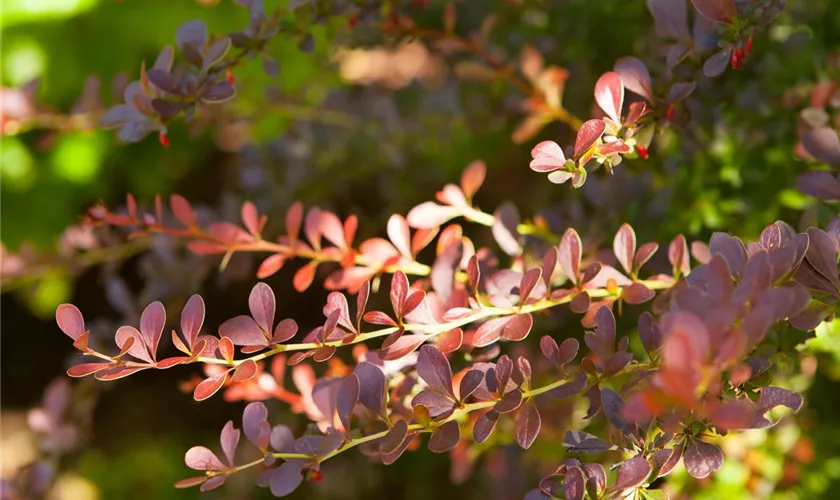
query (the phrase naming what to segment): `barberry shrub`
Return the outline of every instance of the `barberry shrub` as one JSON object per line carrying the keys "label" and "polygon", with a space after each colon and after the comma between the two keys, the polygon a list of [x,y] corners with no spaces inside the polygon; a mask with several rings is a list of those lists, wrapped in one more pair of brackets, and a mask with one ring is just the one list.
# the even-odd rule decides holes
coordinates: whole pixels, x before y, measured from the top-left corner
{"label": "barberry shrub", "polygon": [[[83,226],[126,230],[132,239],[164,237],[183,242],[194,255],[215,257],[223,269],[237,253],[259,255],[255,277],[262,281],[297,261],[291,284],[298,293],[318,285],[328,290],[321,323],[300,325],[267,283],[258,280],[240,306],[243,313],[216,325],[205,325],[206,300],[196,293],[177,310],[158,301],[145,305],[134,324],[117,326],[108,338],[94,335],[80,308],[61,304],[54,317],[83,359],[66,371],[70,377],[92,377],[104,383],[150,370],[184,369],[181,365],[200,365],[202,375],[182,384],[197,402],[214,397],[247,402],[241,420],[222,427],[218,446],[194,446],[185,452],[185,467],[197,471],[174,485],[211,491],[245,470],[258,470],[256,483],[278,497],[289,495],[308,480],[321,480],[321,465],[340,453],[362,453],[368,460],[389,465],[423,443],[431,453],[449,453],[453,463],[466,463],[476,451],[508,438],[525,450],[544,438],[565,449],[568,456],[523,495],[529,499],[667,498],[662,479],[681,464],[690,476],[702,481],[723,467],[720,436],[775,426],[777,406],[799,411],[804,399],[775,375],[793,354],[779,338],[794,331],[810,332],[835,316],[840,305],[840,217],[800,231],[782,220],[765,227],[753,241],[716,231],[706,243],[679,236],[663,241],[639,241],[631,224],[615,226],[606,248],[573,227],[548,224],[543,217],[524,218],[512,202],[487,213],[475,203],[476,194],[492,173],[480,158],[465,167],[458,184],[445,184],[431,200],[389,217],[384,228],[358,243],[359,218],[294,201],[280,217],[263,213],[249,200],[241,204],[237,220],[209,220],[183,196],[157,197],[144,209],[130,193],[124,206],[114,210],[102,203],[88,210]],[[648,159],[659,134],[691,120],[684,103],[702,79],[741,69],[782,7],[779,1],[691,0],[647,0],[657,35],[668,41],[655,76],[642,58],[623,57],[598,78],[591,95],[598,112],[582,121],[564,108],[561,97],[568,73],[545,62],[536,48],[525,47],[515,67],[495,60],[476,39],[455,36],[456,3],[445,5],[443,32],[421,29],[409,18],[370,1],[353,8],[342,2],[290,2],[307,23],[339,15],[353,28],[363,22],[383,32],[438,39],[477,55],[487,66],[460,65],[461,76],[488,79],[505,78],[526,92],[525,117],[511,136],[514,143],[534,142],[530,158],[522,158],[522,175],[535,184],[548,179],[562,190],[582,188],[590,175],[608,181],[623,162]],[[169,146],[168,126],[236,95],[237,82],[231,70],[249,58],[260,57],[266,73],[275,73],[277,63],[263,50],[270,38],[298,33],[281,11],[269,16],[259,0],[239,2],[249,9],[250,25],[241,32],[212,36],[200,20],[187,21],[176,33],[178,50],[168,47],[124,89],[124,100],[101,115],[100,126],[118,129],[119,140],[136,143],[155,131],[162,146]],[[840,142],[836,130],[824,124],[803,131],[796,153],[829,166],[802,173],[797,186],[805,193],[829,202],[840,199]],[[55,435],[58,449],[74,439],[74,430],[63,421],[69,390],[65,380],[55,383],[30,418],[38,432]],[[268,412],[265,400],[278,400],[314,424],[298,435]],[[559,328],[535,340],[530,332],[554,315],[573,315],[584,334]],[[571,144],[532,140],[552,120],[574,130]],[[558,418],[551,399],[584,406],[582,418]],[[838,87],[823,85],[817,107],[837,101]],[[493,248],[476,245],[481,228],[496,242]],[[315,42],[306,34],[298,42],[305,51]],[[295,391],[283,383],[290,371]]]}

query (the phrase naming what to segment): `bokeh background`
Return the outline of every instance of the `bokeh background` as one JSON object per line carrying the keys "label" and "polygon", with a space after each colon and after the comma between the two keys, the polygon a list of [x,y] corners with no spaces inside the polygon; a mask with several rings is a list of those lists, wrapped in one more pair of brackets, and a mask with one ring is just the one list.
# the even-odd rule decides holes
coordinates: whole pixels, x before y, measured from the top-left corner
{"label": "bokeh background", "polygon": [[[128,191],[148,207],[156,194],[179,193],[219,217],[235,219],[240,202],[249,198],[278,222],[293,199],[360,217],[360,237],[382,235],[388,217],[429,199],[444,183],[457,181],[463,167],[475,159],[486,160],[489,176],[476,201],[487,211],[512,200],[526,218],[540,210],[557,227],[575,226],[591,245],[607,246],[621,222],[631,222],[642,241],[666,242],[681,232],[691,240],[707,240],[712,231],[725,230],[749,240],[778,218],[797,226],[824,222],[833,210],[796,191],[794,180],[808,165],[792,153],[804,119],[815,119],[810,96],[816,82],[840,78],[840,6],[832,0],[792,0],[770,30],[756,37],[753,54],[744,69],[713,80],[703,78],[684,111],[693,125],[657,138],[649,160],[625,161],[612,177],[598,170],[581,190],[553,185],[527,168],[530,147],[543,138],[568,144],[573,138],[567,126],[555,122],[520,145],[510,139],[522,117],[521,96],[506,82],[469,78],[469,54],[443,54],[440,47],[409,41],[388,45],[364,25],[348,36],[346,17],[312,28],[314,51],[302,52],[299,39],[279,35],[268,48],[280,66],[279,78],[266,77],[258,60],[237,68],[238,97],[188,126],[180,122],[169,128],[170,148],[163,148],[153,136],[137,144],[117,144],[111,132],[91,128],[84,112],[76,114],[70,130],[56,130],[83,95],[113,105],[112,87],[138,76],[141,61],[152,62],[163,45],[174,43],[176,27],[192,18],[204,19],[212,32],[240,31],[247,23],[247,12],[229,0],[3,0],[1,66],[5,118],[24,86],[37,77],[38,120],[20,128],[3,121],[0,193],[3,252],[1,389],[3,477],[35,458],[43,444],[26,426],[28,409],[40,405],[45,386],[64,373],[73,348],[53,322],[56,305],[73,301],[104,335],[134,316],[153,299],[176,305],[200,291],[208,305],[207,327],[244,312],[257,260],[238,254],[224,272],[218,272],[218,259],[191,256],[175,241],[161,237],[127,244],[120,234],[96,236],[72,227],[98,199],[119,207]],[[174,490],[170,484],[190,475],[183,463],[183,451],[195,444],[214,445],[226,420],[239,421],[244,402],[226,403],[219,396],[199,404],[178,387],[197,369],[182,367],[107,383],[72,381],[81,423],[79,445],[59,459],[59,479],[47,498],[154,499],[198,498],[197,490]],[[824,324],[815,338],[788,336],[779,341],[804,352],[782,368],[787,385],[805,392],[806,409],[770,432],[754,431],[725,438],[726,464],[713,478],[697,483],[679,469],[667,481],[686,498],[836,498],[840,491],[840,325]],[[563,102],[577,117],[590,117],[593,82],[621,56],[637,55],[657,69],[660,45],[644,2],[573,0],[457,1],[457,33],[467,36],[496,15],[488,44],[501,60],[515,62],[525,44],[538,48],[548,62],[569,70]],[[480,453],[472,475],[451,469],[449,459],[423,450],[407,454],[393,466],[359,465],[362,455],[350,452],[324,465],[324,481],[305,485],[294,498],[517,498],[536,484],[537,474],[565,457],[560,440],[544,433],[527,453],[505,442]],[[294,265],[267,280],[278,296],[278,310],[310,328],[320,321],[325,292],[315,287],[299,295],[291,287]],[[245,473],[204,498],[270,498]],[[537,326],[536,334],[582,335],[579,323],[561,313],[558,320]],[[444,1],[410,10],[418,25],[440,29]],[[302,430],[306,423],[280,403],[269,405],[272,420]],[[480,244],[493,245],[488,230],[469,233]],[[562,407],[558,419],[580,414],[580,407]],[[628,334],[636,321],[626,320]]]}

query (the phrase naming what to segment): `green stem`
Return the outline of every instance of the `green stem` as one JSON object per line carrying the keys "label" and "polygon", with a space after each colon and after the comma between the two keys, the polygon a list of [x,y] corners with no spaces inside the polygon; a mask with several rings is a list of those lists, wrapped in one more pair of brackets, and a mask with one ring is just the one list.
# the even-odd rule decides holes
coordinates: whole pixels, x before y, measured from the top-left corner
{"label": "green stem", "polygon": [[[575,294],[569,294],[557,300],[546,298],[519,308],[503,308],[486,306],[474,314],[450,322],[431,324],[403,324],[404,330],[419,333],[424,333],[431,338],[453,329],[467,325],[476,321],[493,317],[537,312],[570,302]],[[312,350],[322,347],[333,346],[338,347],[360,343],[373,339],[387,336],[397,331],[398,327],[389,327],[383,329],[361,334],[346,342],[342,340],[322,343],[279,344],[267,351],[248,358],[234,361],[233,367],[250,360],[259,361],[283,352]],[[671,284],[666,282],[656,280],[638,281],[653,290],[660,290],[670,288]],[[601,298],[610,296],[614,294],[606,289],[586,290],[591,298]],[[199,357],[195,361],[210,364],[230,365],[227,361],[215,358]],[[620,295],[622,289],[620,287],[615,291],[615,295]]]}

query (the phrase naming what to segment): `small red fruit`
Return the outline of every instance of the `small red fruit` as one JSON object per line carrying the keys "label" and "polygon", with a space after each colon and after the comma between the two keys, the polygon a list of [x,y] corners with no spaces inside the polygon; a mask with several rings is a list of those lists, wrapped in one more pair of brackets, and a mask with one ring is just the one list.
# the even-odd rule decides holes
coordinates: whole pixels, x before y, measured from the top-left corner
{"label": "small red fruit", "polygon": [[666,118],[669,122],[673,121],[674,116],[675,112],[675,108],[673,103],[670,103],[666,111]]}
{"label": "small red fruit", "polygon": [[638,154],[641,158],[647,160],[649,157],[648,149],[641,145],[636,145],[636,149]]}
{"label": "small red fruit", "polygon": [[227,69],[226,72],[225,76],[227,81],[232,85],[235,83],[235,77],[230,69]]}
{"label": "small red fruit", "polygon": [[744,45],[745,58],[750,53],[752,48],[753,42],[753,37],[751,34],[746,41]]}
{"label": "small red fruit", "polygon": [[323,475],[319,472],[321,471],[312,471],[310,476],[312,480],[316,482],[321,482],[323,479]]}
{"label": "small red fruit", "polygon": [[166,133],[162,132],[160,132],[159,137],[159,141],[162,146],[166,148],[170,147],[170,142],[168,137]]}
{"label": "small red fruit", "polygon": [[730,59],[731,64],[732,68],[736,70],[740,68],[745,56],[744,57],[744,52],[741,48],[737,48],[732,51]]}

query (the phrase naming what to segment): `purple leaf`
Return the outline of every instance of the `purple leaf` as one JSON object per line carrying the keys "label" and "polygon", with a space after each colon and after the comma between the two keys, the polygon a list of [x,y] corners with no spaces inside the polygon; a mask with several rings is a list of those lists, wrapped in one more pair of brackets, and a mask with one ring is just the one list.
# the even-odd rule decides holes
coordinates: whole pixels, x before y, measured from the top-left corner
{"label": "purple leaf", "polygon": [[582,244],[580,237],[573,228],[568,228],[564,234],[561,240],[558,251],[558,258],[559,264],[563,272],[573,284],[578,285],[578,278],[580,271]]}
{"label": "purple leaf", "polygon": [[214,471],[220,471],[228,469],[216,456],[212,451],[205,447],[201,446],[196,446],[189,449],[185,455],[185,464],[189,467],[195,470]]}
{"label": "purple leaf", "polygon": [[204,68],[209,68],[221,60],[229,50],[231,45],[231,40],[228,36],[223,36],[212,43],[208,48],[203,59],[203,64]]}
{"label": "purple leaf", "polygon": [[688,250],[687,243],[684,236],[680,234],[671,241],[668,250],[668,257],[673,269],[674,275],[685,275],[689,273],[690,269],[689,253]]}
{"label": "purple leaf", "polygon": [[190,297],[182,310],[181,319],[181,329],[187,341],[187,344],[191,349],[200,331],[204,321],[205,313],[205,307],[204,302],[201,296],[196,294]]}
{"label": "purple leaf", "polygon": [[408,221],[402,215],[394,214],[389,219],[387,225],[387,233],[389,238],[393,244],[405,258],[412,258],[410,231]]}
{"label": "purple leaf", "polygon": [[696,82],[692,81],[690,82],[677,82],[672,85],[666,97],[666,100],[671,103],[677,102],[685,99],[694,92],[697,86]]}
{"label": "purple leaf", "polygon": [[279,497],[283,497],[290,494],[299,487],[303,480],[302,472],[306,462],[303,460],[288,460],[282,464],[279,468],[270,471],[270,479],[269,484],[272,495]]}
{"label": "purple leaf", "polygon": [[688,20],[686,4],[685,0],[647,0],[647,5],[655,21],[655,27],[657,34],[663,37],[679,40],[690,40],[691,36],[688,30]]}
{"label": "purple leaf", "polygon": [[[623,105],[624,93],[624,89],[620,75],[611,71],[603,74],[598,80],[595,85],[594,92],[595,99],[600,107],[615,124],[621,124],[621,114]],[[579,152],[577,146],[574,153],[578,156]]]}
{"label": "purple leaf", "polygon": [[473,369],[466,373],[461,380],[459,387],[459,395],[460,401],[465,401],[479,386],[484,379],[485,374],[479,370]]}
{"label": "purple leaf", "polygon": [[494,408],[498,413],[509,413],[516,410],[521,406],[523,398],[522,397],[522,393],[518,388],[505,393],[503,397],[497,403]]}
{"label": "purple leaf", "polygon": [[229,467],[234,468],[235,453],[240,439],[240,431],[234,428],[234,425],[232,421],[228,421],[221,433],[221,446],[227,460]]}
{"label": "purple leaf", "polygon": [[495,410],[491,410],[477,419],[473,428],[473,437],[476,443],[480,444],[487,440],[494,428],[500,415]]}
{"label": "purple leaf", "polygon": [[581,465],[581,468],[587,478],[587,488],[593,498],[598,498],[602,496],[606,489],[607,480],[606,473],[602,465],[597,463],[586,463]]}
{"label": "purple leaf", "polygon": [[634,426],[623,417],[623,413],[625,404],[623,399],[616,393],[610,389],[602,389],[601,394],[602,404],[606,418],[616,429],[629,436],[635,434]]}
{"label": "purple leaf", "polygon": [[431,417],[436,418],[447,415],[454,409],[454,400],[445,395],[430,389],[424,389],[417,394],[411,401],[412,406],[422,405],[427,408]]}
{"label": "purple leaf", "polygon": [[646,481],[652,470],[650,463],[643,457],[635,457],[623,463],[619,468],[615,483],[611,489],[617,491],[621,491],[635,488],[642,485]]}
{"label": "purple leaf", "polygon": [[722,452],[716,447],[702,441],[692,439],[686,448],[683,457],[683,461],[687,471],[693,477],[699,479],[705,478],[713,472],[717,471],[722,466],[724,458]]}
{"label": "purple leaf", "polygon": [[153,359],[156,359],[156,352],[162,333],[165,322],[165,310],[163,305],[160,301],[155,301],[147,306],[142,313],[140,321],[140,332],[149,351]]}
{"label": "purple leaf", "polygon": [[829,201],[840,199],[840,182],[832,173],[825,171],[809,171],[799,176],[796,181],[797,188],[805,194],[822,200]]}
{"label": "purple leaf", "polygon": [[447,422],[434,431],[428,443],[428,449],[435,453],[443,453],[451,450],[456,447],[460,439],[460,427],[456,421],[452,420]]}
{"label": "purple leaf", "polygon": [[266,335],[260,328],[258,324],[250,316],[240,315],[226,321],[219,326],[219,335],[230,339],[235,345],[244,346],[260,346],[267,345],[269,340]]}
{"label": "purple leaf", "polygon": [[715,77],[721,74],[726,68],[730,58],[732,49],[729,45],[714,54],[706,60],[703,66],[703,74],[708,77]]}
{"label": "purple leaf", "polygon": [[227,379],[228,372],[226,372],[210,377],[204,380],[197,385],[194,391],[194,399],[197,401],[202,401],[207,399],[221,389]]}
{"label": "purple leaf", "polygon": [[511,317],[502,330],[502,339],[510,341],[520,341],[526,338],[533,326],[533,316],[530,314],[518,314]]}
{"label": "purple leaf", "polygon": [[144,117],[138,110],[128,105],[120,104],[112,107],[103,115],[99,118],[99,126],[104,129],[113,129],[118,128],[130,122],[134,122],[142,120]]}
{"label": "purple leaf", "polygon": [[645,311],[640,316],[638,320],[638,328],[640,339],[645,349],[649,354],[659,348],[662,340],[662,333],[658,326],[653,323],[653,318],[649,312]]}
{"label": "purple leaf", "polygon": [[539,268],[534,268],[525,272],[519,286],[519,293],[520,299],[519,303],[520,307],[524,305],[542,276],[542,270]]}
{"label": "purple leaf", "polygon": [[821,127],[804,133],[801,140],[803,147],[808,154],[819,161],[836,167],[840,165],[840,138],[834,130],[828,127]]}
{"label": "purple leaf", "polygon": [[837,250],[831,237],[826,233],[820,229],[811,227],[806,231],[809,238],[809,245],[806,255],[806,259],[817,272],[830,281],[835,290],[840,290],[840,275],[838,275],[837,256]]}
{"label": "purple leaf", "polygon": [[178,29],[176,35],[176,40],[177,44],[183,52],[185,45],[191,45],[194,47],[199,49],[203,47],[207,40],[207,28],[204,22],[197,19],[193,19],[182,24]]}
{"label": "purple leaf", "polygon": [[614,354],[616,322],[612,312],[608,306],[601,306],[595,314],[595,321],[597,325],[595,332],[585,334],[585,342],[590,349],[604,359],[609,359]]}
{"label": "purple leaf", "polygon": [[352,332],[356,332],[356,328],[350,317],[348,300],[342,292],[332,292],[328,295],[326,304],[323,308],[323,312],[326,317],[329,317],[335,310],[339,310],[338,324]]}
{"label": "purple leaf", "polygon": [[567,469],[563,482],[564,496],[566,500],[583,500],[586,492],[585,489],[585,483],[582,470],[577,467],[572,467]]}
{"label": "purple leaf", "polygon": [[56,321],[60,329],[74,341],[78,339],[85,331],[85,326],[83,316],[77,307],[71,304],[61,304],[56,311]]}
{"label": "purple leaf", "polygon": [[[497,361],[495,366],[492,372],[495,379],[495,386],[497,391],[501,393],[505,392],[507,384],[513,372],[513,365],[512,361],[508,355],[502,355]],[[488,376],[492,373],[487,371]]]}
{"label": "purple leaf", "polygon": [[747,258],[746,248],[740,239],[721,232],[714,232],[709,243],[710,255],[721,254],[728,264],[729,268],[733,275],[738,276],[746,262]]}
{"label": "purple leaf", "polygon": [[261,443],[263,439],[261,427],[261,422],[266,422],[268,413],[264,404],[260,402],[252,402],[247,405],[243,412],[243,430],[248,440],[257,447],[261,447]]}
{"label": "purple leaf", "polygon": [[636,236],[634,230],[630,225],[625,223],[620,227],[615,236],[613,244],[614,253],[617,259],[627,273],[632,273],[634,268],[633,263],[636,247]]}
{"label": "purple leaf", "polygon": [[274,293],[270,287],[262,282],[258,282],[252,289],[249,296],[249,309],[256,323],[265,333],[265,337],[268,337],[272,331],[275,314],[276,302]]}
{"label": "purple leaf", "polygon": [[504,329],[510,320],[510,317],[500,317],[498,318],[493,318],[481,324],[478,329],[477,329],[473,338],[473,345],[476,347],[484,347],[492,344],[498,341],[501,337]]}
{"label": "purple leaf", "polygon": [[384,348],[379,352],[383,360],[397,360],[414,351],[428,339],[425,335],[402,335],[397,340],[390,344],[387,348]]}
{"label": "purple leaf", "polygon": [[433,346],[424,346],[420,349],[417,361],[417,375],[431,388],[443,394],[449,395],[454,400],[456,399],[452,387],[452,374],[449,362],[445,356]]}
{"label": "purple leaf", "polygon": [[659,247],[657,243],[652,242],[648,242],[640,246],[636,252],[635,257],[633,263],[633,270],[638,271],[644,264],[648,262],[651,257],[655,254]]}
{"label": "purple leaf", "polygon": [[536,172],[552,172],[556,170],[564,169],[566,165],[566,159],[562,149],[555,141],[543,141],[536,145],[531,152],[532,160],[529,167]]}
{"label": "purple leaf", "polygon": [[294,435],[289,427],[283,425],[279,425],[271,428],[270,441],[272,448],[278,451],[282,451],[288,448],[294,441]]}
{"label": "purple leaf", "polygon": [[340,420],[345,429],[349,432],[351,425],[351,419],[353,411],[359,399],[360,389],[358,376],[355,373],[351,373],[343,379],[338,391],[337,404],[337,411]]}
{"label": "purple leaf", "polygon": [[407,220],[410,226],[417,229],[429,229],[436,228],[460,214],[460,209],[449,206],[443,206],[433,202],[425,202],[411,209],[407,215]]}
{"label": "purple leaf", "polygon": [[393,310],[397,318],[401,319],[403,315],[403,306],[407,297],[409,287],[409,283],[407,277],[404,272],[398,270],[392,277],[390,292],[390,299]]}
{"label": "purple leaf", "polygon": [[626,303],[635,305],[644,303],[650,300],[655,296],[655,292],[640,282],[636,282],[623,289],[621,294],[622,298]]}
{"label": "purple leaf", "polygon": [[132,343],[128,349],[128,354],[138,359],[151,363],[153,362],[144,343],[140,333],[136,328],[129,326],[123,326],[118,328],[115,335],[115,341],[117,345],[121,350],[125,350],[126,342],[132,341]]}
{"label": "purple leaf", "polygon": [[365,362],[358,364],[354,371],[359,380],[359,400],[363,405],[376,414],[385,417],[385,402],[386,380],[385,376],[381,369],[370,363]]}
{"label": "purple leaf", "polygon": [[543,356],[559,369],[561,365],[559,361],[559,348],[555,340],[547,335],[540,338],[540,348]]}
{"label": "purple leaf", "polygon": [[569,452],[576,453],[597,453],[618,448],[609,443],[591,434],[584,432],[567,430],[563,441],[563,445],[569,448]]}
{"label": "purple leaf", "polygon": [[298,325],[293,319],[284,319],[277,324],[270,342],[276,344],[284,342],[292,338],[298,332]]}
{"label": "purple leaf", "polygon": [[624,87],[628,89],[651,102],[653,102],[653,95],[650,75],[647,67],[640,59],[633,57],[626,57],[618,60],[614,66],[614,70],[619,76]]}
{"label": "purple leaf", "polygon": [[208,479],[203,483],[201,484],[200,491],[203,492],[207,492],[222,486],[225,482],[228,476],[226,475],[218,475]]}
{"label": "purple leaf", "polygon": [[736,8],[733,0],[692,0],[692,4],[699,13],[711,21],[719,23],[729,23],[736,17]]}
{"label": "purple leaf", "polygon": [[389,430],[385,436],[379,440],[379,451],[383,454],[389,454],[398,450],[405,440],[408,434],[408,423],[404,420],[398,420]]}
{"label": "purple leaf", "polygon": [[778,406],[785,406],[789,408],[794,412],[798,412],[803,403],[803,399],[800,395],[786,389],[775,387],[762,387],[759,399],[755,405],[756,416],[751,428],[767,428],[776,425],[764,416],[768,411]]}
{"label": "purple leaf", "polygon": [[494,222],[491,228],[492,233],[499,247],[507,254],[511,256],[517,256],[522,252],[522,248],[519,242],[520,236],[517,228],[520,221],[520,217],[517,209],[514,204],[507,202],[500,206],[494,214]]}
{"label": "purple leaf", "polygon": [[463,256],[463,244],[459,242],[458,243],[449,245],[438,255],[433,264],[430,278],[433,290],[444,301],[448,300],[453,290],[453,286],[457,269]]}
{"label": "purple leaf", "polygon": [[397,450],[392,453],[383,456],[382,459],[383,464],[388,465],[392,464],[397,461],[402,454],[412,442],[417,433],[413,434],[409,434]]}
{"label": "purple leaf", "polygon": [[174,484],[174,487],[179,489],[192,487],[203,483],[208,480],[208,476],[204,475],[206,476],[201,476],[184,479],[179,481]]}
{"label": "purple leaf", "polygon": [[605,122],[599,119],[587,120],[582,124],[577,135],[574,150],[574,156],[576,160],[580,159],[600,138],[604,133],[606,126]]}
{"label": "purple leaf", "polygon": [[235,96],[236,91],[233,85],[227,81],[220,81],[208,85],[201,94],[201,100],[206,103],[220,103],[229,100]]}
{"label": "purple leaf", "polygon": [[676,466],[682,457],[683,450],[682,446],[678,446],[672,449],[667,448],[656,450],[651,457],[653,471],[657,477],[667,476]]}
{"label": "purple leaf", "polygon": [[519,412],[516,417],[514,425],[514,436],[517,443],[521,448],[528,449],[532,445],[540,431],[541,423],[540,414],[533,401],[529,401]]}
{"label": "purple leaf", "polygon": [[107,368],[112,365],[108,361],[103,363],[84,363],[76,365],[68,369],[67,372],[68,376],[73,377],[83,377],[98,372]]}

